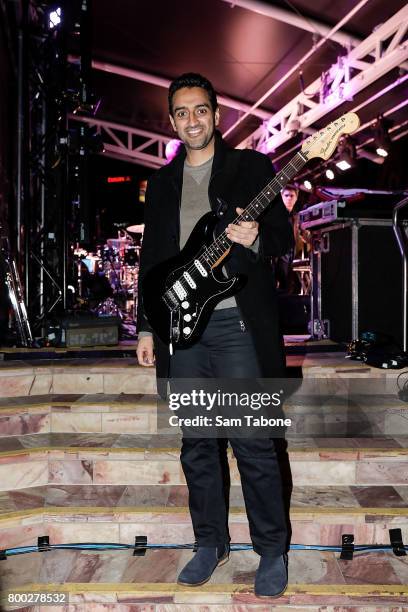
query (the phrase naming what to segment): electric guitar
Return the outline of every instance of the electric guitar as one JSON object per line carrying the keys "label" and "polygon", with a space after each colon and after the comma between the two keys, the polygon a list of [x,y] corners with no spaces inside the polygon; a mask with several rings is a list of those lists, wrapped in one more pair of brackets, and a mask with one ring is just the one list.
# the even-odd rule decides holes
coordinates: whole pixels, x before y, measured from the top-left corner
{"label": "electric guitar", "polygon": [[[222,300],[238,292],[246,281],[241,274],[226,278],[220,265],[229,253],[233,245],[224,231],[214,239],[214,229],[219,220],[214,212],[209,212],[198,221],[180,254],[156,266],[146,274],[142,287],[145,314],[151,326],[163,342],[169,346],[170,354],[176,349],[188,348],[200,338],[217,303]],[[257,219],[286,184],[297,175],[306,162],[314,158],[328,159],[333,153],[341,135],[354,132],[360,124],[358,116],[350,111],[305,140],[300,150],[291,160],[262,190],[233,221],[236,225],[241,221],[251,221]]]}

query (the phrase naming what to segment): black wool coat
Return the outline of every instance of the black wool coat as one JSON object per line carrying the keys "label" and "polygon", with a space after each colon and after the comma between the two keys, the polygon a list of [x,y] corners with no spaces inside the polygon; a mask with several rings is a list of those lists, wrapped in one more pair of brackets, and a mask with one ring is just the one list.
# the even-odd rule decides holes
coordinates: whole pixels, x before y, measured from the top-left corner
{"label": "black wool coat", "polygon": [[[259,248],[258,253],[237,244],[233,245],[230,254],[223,263],[229,273],[237,271],[247,276],[247,284],[235,295],[243,320],[252,335],[263,377],[284,377],[285,363],[283,342],[279,327],[276,293],[270,257],[286,254],[293,245],[293,232],[287,211],[279,195],[259,218]],[[181,200],[183,169],[186,153],[183,147],[181,152],[167,165],[158,170],[148,181],[145,209],[145,226],[139,273],[138,331],[152,331],[143,311],[143,280],[146,273],[155,265],[179,253],[179,238],[180,230],[179,215]],[[237,150],[229,148],[222,139],[220,134],[216,132],[215,151],[209,187],[209,198],[212,209],[217,211],[220,199],[228,205],[219,227],[220,231],[237,216],[235,207],[245,208],[274,176],[273,165],[267,156],[252,150]],[[169,350],[153,333],[156,359],[156,371],[158,379],[167,379],[169,364]]]}

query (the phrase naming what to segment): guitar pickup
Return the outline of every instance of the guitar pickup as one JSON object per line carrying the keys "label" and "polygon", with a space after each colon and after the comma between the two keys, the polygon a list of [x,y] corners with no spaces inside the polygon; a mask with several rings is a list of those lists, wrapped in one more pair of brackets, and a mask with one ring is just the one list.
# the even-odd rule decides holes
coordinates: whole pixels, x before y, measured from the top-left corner
{"label": "guitar pickup", "polygon": [[187,295],[187,293],[180,281],[176,281],[172,287],[172,289],[180,300],[184,300]]}
{"label": "guitar pickup", "polygon": [[192,289],[196,289],[196,284],[189,273],[184,271],[183,276],[189,285]]}
{"label": "guitar pickup", "polygon": [[198,259],[196,259],[195,261],[194,259],[194,264],[197,269],[199,272],[203,277],[207,277],[208,275],[207,271]]}
{"label": "guitar pickup", "polygon": [[162,297],[163,300],[168,308],[172,311],[176,310],[179,306],[179,303],[176,297],[172,291],[168,290],[169,291],[166,291]]}

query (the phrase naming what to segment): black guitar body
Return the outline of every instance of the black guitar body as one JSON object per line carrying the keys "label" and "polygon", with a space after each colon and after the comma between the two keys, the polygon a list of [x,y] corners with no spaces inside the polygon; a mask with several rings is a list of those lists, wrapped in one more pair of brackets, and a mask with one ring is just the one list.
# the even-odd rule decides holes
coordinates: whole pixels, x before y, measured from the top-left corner
{"label": "black guitar body", "polygon": [[196,262],[214,240],[214,229],[219,220],[214,213],[209,212],[198,221],[180,254],[156,266],[146,274],[142,287],[144,309],[149,323],[163,342],[177,349],[189,348],[200,338],[217,303],[239,291],[245,283],[245,277],[241,275],[226,278],[222,272],[222,263],[203,266]]}

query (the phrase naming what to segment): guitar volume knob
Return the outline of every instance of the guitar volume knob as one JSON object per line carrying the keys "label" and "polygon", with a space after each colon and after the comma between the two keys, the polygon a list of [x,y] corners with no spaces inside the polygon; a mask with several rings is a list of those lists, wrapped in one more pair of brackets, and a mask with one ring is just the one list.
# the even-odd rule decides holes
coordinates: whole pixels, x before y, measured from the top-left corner
{"label": "guitar volume knob", "polygon": [[192,318],[190,314],[187,314],[183,316],[183,320],[187,322],[191,321],[191,317]]}
{"label": "guitar volume knob", "polygon": [[185,301],[184,300],[181,304],[181,305],[183,309],[187,309],[189,306],[189,302]]}
{"label": "guitar volume knob", "polygon": [[183,330],[184,335],[189,335],[191,332],[191,328],[187,326],[188,327],[184,327]]}

